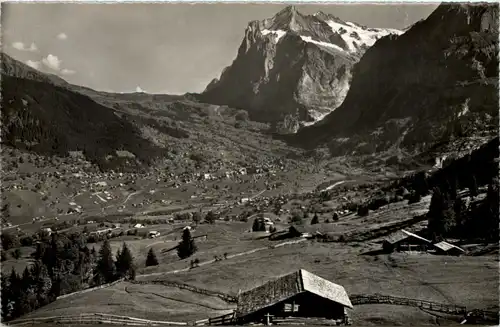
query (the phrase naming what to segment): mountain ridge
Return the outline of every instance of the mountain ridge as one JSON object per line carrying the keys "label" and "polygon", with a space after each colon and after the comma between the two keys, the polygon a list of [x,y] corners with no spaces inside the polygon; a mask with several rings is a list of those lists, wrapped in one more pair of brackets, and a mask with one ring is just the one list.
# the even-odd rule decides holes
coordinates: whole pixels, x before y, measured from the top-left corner
{"label": "mountain ridge", "polygon": [[332,15],[321,14],[315,15],[302,15],[294,6],[289,6],[279,12],[271,18],[249,22],[237,55],[232,64],[224,69],[219,79],[215,78],[199,96],[200,101],[214,104],[230,106],[248,111],[252,119],[283,126],[285,131],[294,132],[302,125],[319,120],[341,104],[349,87],[352,68],[367,48],[384,35],[401,32],[387,29],[369,29],[353,23],[346,23]]}
{"label": "mountain ridge", "polygon": [[[295,140],[300,144],[310,147],[327,144],[335,155],[386,150],[395,145],[414,150],[422,150],[434,142],[488,131],[493,132],[498,124],[495,120],[498,115],[498,31],[498,5],[478,5],[472,6],[441,4],[427,19],[417,23],[399,37],[387,36],[368,49],[354,70],[352,84],[342,105],[318,123],[300,130]],[[367,149],[361,149],[360,145],[368,144]]]}

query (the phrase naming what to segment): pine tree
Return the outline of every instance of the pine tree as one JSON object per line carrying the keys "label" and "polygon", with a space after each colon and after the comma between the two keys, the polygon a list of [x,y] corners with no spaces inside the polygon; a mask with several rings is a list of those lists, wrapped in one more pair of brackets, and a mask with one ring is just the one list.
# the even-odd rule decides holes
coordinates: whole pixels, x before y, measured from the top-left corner
{"label": "pine tree", "polygon": [[158,260],[157,259],[156,255],[153,249],[154,248],[150,248],[150,249],[148,252],[146,260],[146,267],[151,266],[155,266],[159,264]]}
{"label": "pine tree", "polygon": [[179,258],[184,259],[189,257],[197,251],[197,248],[193,238],[192,238],[190,230],[191,229],[185,228],[182,235],[182,240],[179,244],[177,248],[177,251]]}
{"label": "pine tree", "polygon": [[33,288],[33,281],[30,270],[26,267],[24,271],[20,280],[20,284],[21,286],[19,300],[14,305],[14,311],[16,316],[21,316],[32,311],[37,307],[36,299],[37,301],[35,292]]}
{"label": "pine tree", "polygon": [[256,232],[260,230],[260,226],[259,219],[257,218],[255,218],[253,222],[252,229],[253,232]]}
{"label": "pine tree", "polygon": [[458,194],[459,186],[458,181],[456,177],[452,177],[451,181],[449,182],[450,190],[450,196],[453,200],[457,198]]}
{"label": "pine tree", "polygon": [[11,310],[10,304],[12,300],[12,294],[10,286],[9,278],[8,276],[1,273],[1,294],[0,298],[1,304],[1,311],[2,321],[6,321],[10,318]]}
{"label": "pine tree", "polygon": [[495,178],[492,183],[488,185],[487,195],[485,201],[486,211],[484,215],[484,229],[487,231],[486,236],[488,240],[493,241],[498,241],[499,233],[499,218],[500,212],[499,205],[500,195],[500,191],[498,179]]}
{"label": "pine tree", "polygon": [[106,283],[110,283],[114,280],[115,272],[115,267],[114,262],[112,256],[111,248],[108,240],[106,239],[103,244],[99,252],[99,258],[97,262],[96,273],[97,271],[98,284]]}
{"label": "pine tree", "polygon": [[10,250],[8,249],[14,248],[19,246],[19,240],[17,236],[11,233],[5,232],[0,235],[2,247],[5,250]]}
{"label": "pine tree", "polygon": [[216,215],[211,211],[209,211],[205,217],[205,219],[208,223],[213,224],[214,224],[216,219]]}
{"label": "pine tree", "polygon": [[125,242],[123,242],[122,250],[117,253],[116,262],[116,269],[118,278],[122,278],[126,277],[130,279],[135,279],[135,269],[132,255],[130,251]]}
{"label": "pine tree", "polygon": [[194,212],[193,215],[192,219],[195,224],[198,225],[201,220],[201,213],[199,212]]}
{"label": "pine tree", "polygon": [[51,300],[49,296],[52,288],[52,281],[49,275],[46,267],[40,261],[36,261],[34,265],[31,266],[31,274],[35,285],[35,289],[37,296],[37,301],[39,306],[47,305]]}
{"label": "pine tree", "polygon": [[474,197],[478,195],[478,187],[476,178],[473,174],[471,177],[469,189],[470,193],[471,196]]}
{"label": "pine tree", "polygon": [[316,224],[320,223],[319,222],[319,219],[317,215],[317,213],[315,213],[311,221],[311,225]]}
{"label": "pine tree", "polygon": [[439,188],[435,188],[432,196],[430,205],[428,213],[428,228],[430,232],[434,235],[439,237],[443,236],[449,232],[453,228],[455,224],[455,213],[450,206],[450,202],[449,198],[447,194],[442,192]]}
{"label": "pine tree", "polygon": [[9,279],[10,299],[10,303],[9,305],[12,309],[10,316],[10,318],[16,318],[22,315],[20,312],[19,303],[23,299],[22,292],[22,285],[21,280],[16,272],[14,268],[12,268],[11,273]]}
{"label": "pine tree", "polygon": [[466,205],[463,199],[459,197],[455,200],[453,207],[453,208],[455,215],[455,222],[457,229],[460,234],[462,234],[466,216],[466,209],[467,211]]}

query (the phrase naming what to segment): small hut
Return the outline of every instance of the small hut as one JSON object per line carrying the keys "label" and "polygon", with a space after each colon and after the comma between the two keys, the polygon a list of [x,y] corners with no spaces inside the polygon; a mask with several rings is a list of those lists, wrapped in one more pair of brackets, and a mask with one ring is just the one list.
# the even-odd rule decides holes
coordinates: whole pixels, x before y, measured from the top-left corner
{"label": "small hut", "polygon": [[404,251],[409,251],[413,250],[418,251],[425,251],[433,245],[431,241],[413,233],[409,232],[405,230],[401,230],[386,238],[383,242],[383,249],[385,252]]}
{"label": "small hut", "polygon": [[453,255],[458,256],[463,254],[467,251],[459,247],[444,241],[439,242],[433,245],[437,254],[446,255]]}
{"label": "small hut", "polygon": [[273,322],[290,320],[295,321],[302,319],[325,319],[346,324],[348,320],[346,308],[353,308],[349,298],[344,288],[305,270],[300,270],[280,277],[248,291],[239,294],[235,319],[238,324],[257,323],[264,323],[269,324]]}
{"label": "small hut", "polygon": [[298,237],[311,238],[313,235],[305,226],[301,225],[292,225],[289,229],[289,235],[292,237]]}

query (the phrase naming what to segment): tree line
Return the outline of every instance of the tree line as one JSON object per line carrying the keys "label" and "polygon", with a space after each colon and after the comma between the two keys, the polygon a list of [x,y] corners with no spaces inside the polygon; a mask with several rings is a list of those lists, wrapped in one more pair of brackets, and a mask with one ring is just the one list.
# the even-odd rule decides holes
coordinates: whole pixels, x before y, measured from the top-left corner
{"label": "tree line", "polygon": [[35,263],[26,268],[20,276],[13,267],[10,274],[1,273],[1,314],[4,321],[8,321],[19,317],[54,301],[58,296],[107,283],[123,278],[135,279],[135,270],[134,259],[125,242],[114,258],[113,257],[109,241],[105,239],[98,253],[94,248],[89,249],[84,236],[77,234],[65,235],[54,233],[51,236],[46,236],[36,243],[36,250],[32,255]]}
{"label": "tree line", "polygon": [[499,236],[499,200],[500,196],[498,179],[494,178],[488,185],[485,199],[477,202],[474,198],[478,195],[478,191],[473,186],[469,190],[469,194],[471,198],[468,204],[462,197],[458,195],[456,184],[450,183],[445,187],[435,187],[432,197],[428,213],[428,231],[430,235],[434,240],[438,240],[444,237],[454,237],[471,240],[472,239],[481,240],[487,242],[498,242]]}

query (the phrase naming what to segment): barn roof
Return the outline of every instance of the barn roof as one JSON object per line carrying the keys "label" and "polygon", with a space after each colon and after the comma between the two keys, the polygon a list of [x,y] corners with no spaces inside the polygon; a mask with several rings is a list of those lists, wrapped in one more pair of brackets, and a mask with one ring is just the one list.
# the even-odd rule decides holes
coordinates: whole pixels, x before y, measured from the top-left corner
{"label": "barn roof", "polygon": [[336,232],[336,227],[334,224],[322,223],[318,223],[320,224],[308,225],[294,225],[290,226],[289,230],[293,228],[294,229],[298,232],[303,233],[308,233],[313,234],[317,232],[324,234],[330,232]]}
{"label": "barn roof", "polygon": [[466,251],[459,247],[444,241],[434,244],[435,247],[441,250],[446,252],[452,249],[456,249],[462,252],[464,252]]}
{"label": "barn roof", "polygon": [[388,237],[383,241],[385,241],[391,244],[394,244],[408,238],[415,238],[423,241],[427,243],[432,243],[431,241],[413,233],[409,232],[405,230],[401,230],[394,233]]}
{"label": "barn roof", "polygon": [[236,312],[237,318],[274,305],[303,292],[308,292],[340,304],[346,307],[352,308],[352,305],[344,287],[341,286],[315,275],[305,270],[301,269],[300,270],[280,277],[248,291],[239,294],[238,299],[238,306]]}

